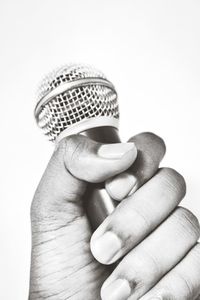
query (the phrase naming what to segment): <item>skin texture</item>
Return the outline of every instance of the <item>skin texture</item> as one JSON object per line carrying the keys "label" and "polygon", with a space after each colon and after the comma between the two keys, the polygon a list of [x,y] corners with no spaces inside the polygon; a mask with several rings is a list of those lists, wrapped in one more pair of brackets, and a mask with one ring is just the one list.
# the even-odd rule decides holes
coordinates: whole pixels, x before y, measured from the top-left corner
{"label": "skin texture", "polygon": [[[52,157],[37,189],[31,206],[32,238],[32,254],[29,299],[34,300],[46,299],[53,300],[64,300],[68,299],[79,300],[86,299],[90,300],[99,299],[113,300],[134,299],[148,300],[153,299],[187,300],[197,299],[200,289],[200,248],[197,242],[200,232],[198,220],[191,212],[182,207],[177,207],[184,196],[186,189],[183,177],[173,169],[167,168],[158,169],[165,152],[164,142],[157,136],[151,133],[144,133],[131,138],[129,142],[125,144],[105,145],[94,142],[85,137],[75,135],[62,140]],[[112,214],[92,233],[89,222],[84,210],[83,196],[88,183],[104,182],[107,191],[111,196],[121,202]],[[110,266],[114,261],[119,264]]]}

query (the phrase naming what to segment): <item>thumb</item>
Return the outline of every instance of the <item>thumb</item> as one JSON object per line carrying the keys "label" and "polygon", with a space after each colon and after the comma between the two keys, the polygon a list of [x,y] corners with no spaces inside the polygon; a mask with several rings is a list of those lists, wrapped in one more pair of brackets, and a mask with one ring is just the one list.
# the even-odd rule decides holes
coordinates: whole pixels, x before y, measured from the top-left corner
{"label": "thumb", "polygon": [[37,206],[37,211],[39,210],[42,214],[42,210],[46,211],[50,204],[57,205],[68,202],[77,201],[81,199],[86,187],[86,182],[90,182],[94,183],[98,182],[102,182],[111,177],[124,171],[131,166],[135,159],[136,159],[137,151],[134,143],[101,144],[81,135],[73,135],[62,140],[52,156],[36,192],[32,206]]}
{"label": "thumb", "polygon": [[102,182],[111,177],[115,175],[120,173],[130,167],[136,158],[137,152],[136,148],[134,143],[126,143],[104,144],[99,143],[92,140],[84,136],[78,135],[74,135],[65,139],[65,149],[64,162],[67,170],[77,178],[88,182],[95,183]]}

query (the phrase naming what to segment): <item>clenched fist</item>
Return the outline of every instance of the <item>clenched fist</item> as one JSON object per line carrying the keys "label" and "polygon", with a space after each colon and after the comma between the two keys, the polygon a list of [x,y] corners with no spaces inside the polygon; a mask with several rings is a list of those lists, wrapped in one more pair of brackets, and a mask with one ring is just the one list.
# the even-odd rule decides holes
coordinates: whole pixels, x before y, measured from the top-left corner
{"label": "clenched fist", "polygon": [[[192,213],[183,207],[178,206],[185,194],[186,189],[183,177],[173,169],[167,168],[158,169],[165,152],[165,146],[162,139],[151,133],[144,133],[131,138],[128,143],[116,144],[100,144],[80,135],[76,135],[63,139],[53,155],[41,180],[34,197],[31,210],[32,230],[32,257],[29,299],[34,300],[46,299],[51,300],[95,300],[99,299],[108,300],[148,300],[152,299],[175,300],[191,300],[196,299],[200,293],[200,247],[198,243],[200,229],[198,221]],[[104,182],[109,195],[120,203],[110,216],[92,234],[89,222],[84,209],[83,197],[88,183]]]}

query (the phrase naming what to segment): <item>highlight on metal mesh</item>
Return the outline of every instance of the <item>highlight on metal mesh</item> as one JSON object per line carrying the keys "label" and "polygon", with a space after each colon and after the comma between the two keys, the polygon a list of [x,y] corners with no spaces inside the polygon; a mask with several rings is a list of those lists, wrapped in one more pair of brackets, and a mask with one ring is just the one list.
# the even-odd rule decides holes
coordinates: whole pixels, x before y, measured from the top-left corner
{"label": "highlight on metal mesh", "polygon": [[74,81],[79,79],[88,78],[99,78],[106,79],[105,75],[100,71],[90,66],[86,65],[73,64],[69,64],[58,68],[54,70],[50,73],[42,80],[38,89],[38,101],[51,91],[63,83],[68,82]]}
{"label": "highlight on metal mesh", "polygon": [[[81,122],[81,121],[96,117],[109,117],[117,119],[119,118],[119,114],[116,91],[108,86],[96,83],[80,86],[64,91],[48,101],[42,106],[36,118],[38,124],[50,141],[55,141],[62,131],[77,123]],[[39,101],[45,96],[60,85],[66,82],[75,81],[84,78],[95,78],[106,79],[102,73],[88,66],[76,65],[72,65],[60,68],[53,72],[42,81],[39,94]]]}

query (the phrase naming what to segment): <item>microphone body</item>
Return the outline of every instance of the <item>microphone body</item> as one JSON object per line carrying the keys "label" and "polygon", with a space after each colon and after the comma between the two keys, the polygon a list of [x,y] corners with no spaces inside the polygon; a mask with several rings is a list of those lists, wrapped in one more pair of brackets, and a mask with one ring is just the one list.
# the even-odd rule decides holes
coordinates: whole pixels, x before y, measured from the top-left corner
{"label": "microphone body", "polygon": [[[86,192],[84,196],[84,200],[86,212],[90,221],[91,226],[94,231],[103,221],[114,209],[117,206],[118,202],[110,197],[105,189],[104,183],[100,183],[98,184],[94,184],[88,185]],[[98,142],[105,143],[119,143],[120,141],[117,129],[110,127],[101,127],[88,130],[80,133]]]}
{"label": "microphone body", "polygon": [[[63,138],[72,134],[82,134],[98,142],[105,143],[119,143],[120,141],[118,134],[118,124],[119,114],[116,90],[110,81],[108,81],[103,73],[89,66],[81,65],[69,65],[58,69],[48,75],[42,82],[39,89],[38,101],[35,108],[35,116],[38,126],[42,129],[49,140],[58,143]],[[103,182],[98,184],[89,184],[84,197],[84,201],[86,212],[88,216],[93,230],[95,230],[109,214],[113,211],[117,204],[117,201],[113,200],[107,193]]]}

